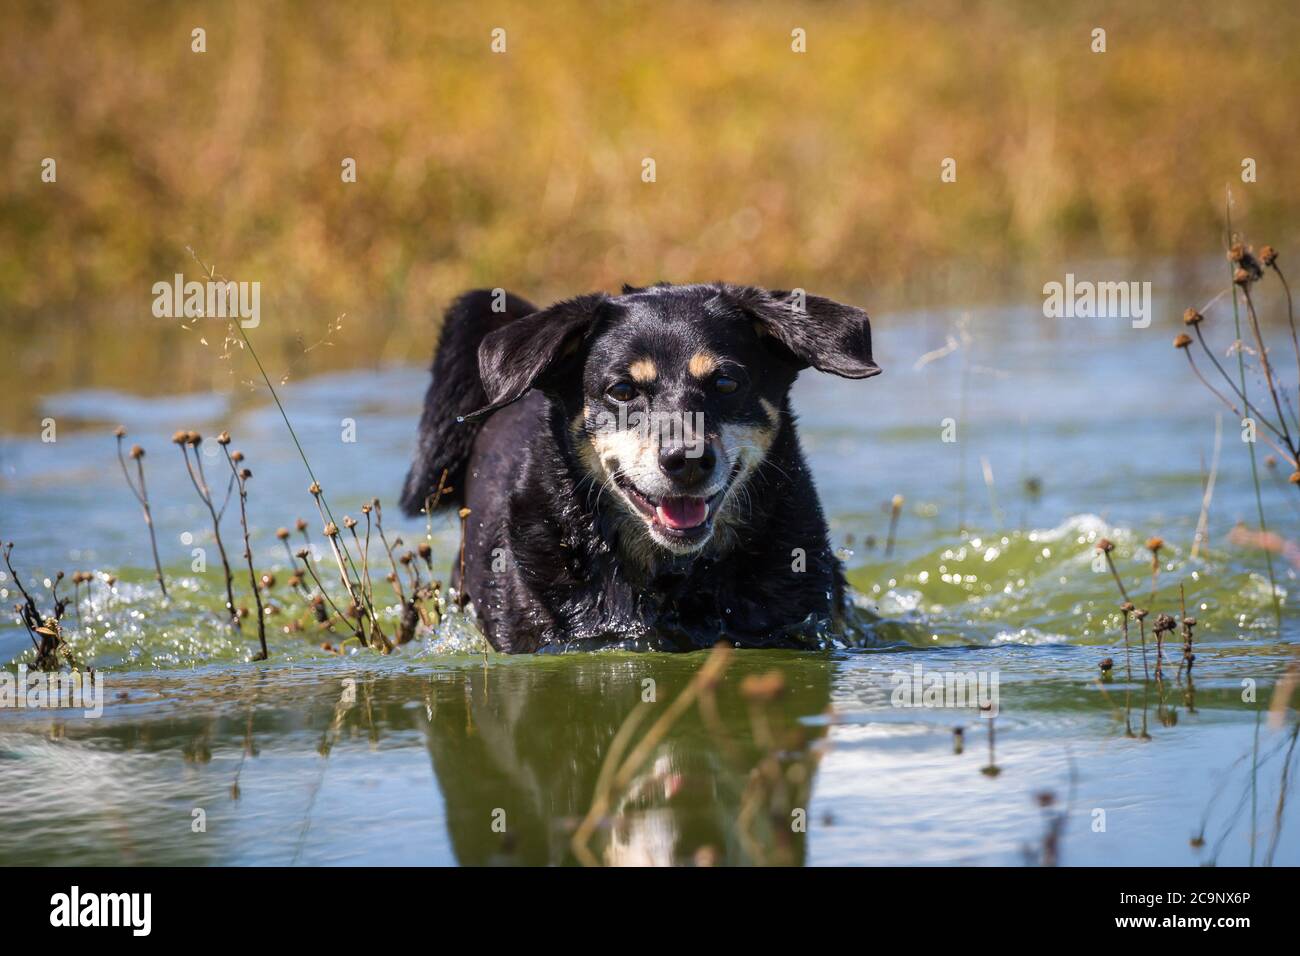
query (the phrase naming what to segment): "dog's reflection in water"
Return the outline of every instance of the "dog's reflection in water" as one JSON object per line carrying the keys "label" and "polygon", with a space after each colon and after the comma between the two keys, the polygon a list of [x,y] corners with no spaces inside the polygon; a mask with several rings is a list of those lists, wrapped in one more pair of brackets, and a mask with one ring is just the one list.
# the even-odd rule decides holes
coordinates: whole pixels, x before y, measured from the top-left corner
{"label": "dog's reflection in water", "polygon": [[[819,723],[799,719],[822,715],[829,702],[830,671],[823,656],[783,652],[737,652],[723,674],[679,712],[663,736],[645,745],[704,662],[704,655],[587,655],[474,668],[439,676],[427,741],[442,796],[453,850],[460,864],[562,865],[581,862],[611,865],[798,865],[804,862],[809,799],[824,732]],[[578,848],[574,843],[602,785],[610,783],[601,770],[629,713],[640,706],[645,712],[621,742],[621,761],[641,751],[623,785],[606,786],[606,805],[588,821],[589,832]],[[655,703],[641,703],[651,686]]]}

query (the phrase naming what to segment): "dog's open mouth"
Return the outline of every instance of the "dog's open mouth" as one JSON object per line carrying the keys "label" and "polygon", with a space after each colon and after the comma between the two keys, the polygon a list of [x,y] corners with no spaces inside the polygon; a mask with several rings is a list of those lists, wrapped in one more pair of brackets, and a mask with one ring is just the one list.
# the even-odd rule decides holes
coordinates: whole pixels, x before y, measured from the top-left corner
{"label": "dog's open mouth", "polygon": [[654,531],[665,537],[686,543],[703,539],[709,534],[718,508],[739,471],[740,465],[738,461],[723,487],[709,497],[687,496],[669,496],[653,499],[638,489],[629,481],[620,476],[615,477],[616,484]]}

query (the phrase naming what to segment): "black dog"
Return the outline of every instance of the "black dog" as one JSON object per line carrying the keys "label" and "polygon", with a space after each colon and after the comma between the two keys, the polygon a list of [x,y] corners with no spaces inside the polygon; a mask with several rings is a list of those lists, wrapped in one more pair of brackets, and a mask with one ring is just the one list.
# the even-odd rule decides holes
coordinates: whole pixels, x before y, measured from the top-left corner
{"label": "black dog", "polygon": [[693,649],[725,639],[742,646],[814,647],[841,622],[844,583],[787,401],[798,371],[810,367],[852,379],[876,375],[866,313],[818,296],[724,285],[661,286],[569,299],[542,310],[500,290],[467,292],[447,312],[426,396],[415,459],[405,483],[401,505],[412,516],[430,506],[440,482],[454,489],[432,507],[468,506],[463,581],[452,578],[473,603],[488,638],[499,651],[528,652],[567,643],[647,642],[659,647]]}

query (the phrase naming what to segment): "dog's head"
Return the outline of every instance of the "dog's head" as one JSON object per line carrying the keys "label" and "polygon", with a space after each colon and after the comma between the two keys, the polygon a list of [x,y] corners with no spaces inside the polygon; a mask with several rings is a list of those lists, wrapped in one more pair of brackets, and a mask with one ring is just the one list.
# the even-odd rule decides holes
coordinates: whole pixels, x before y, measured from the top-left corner
{"label": "dog's head", "polygon": [[850,378],[867,378],[881,371],[872,359],[869,321],[864,311],[797,290],[778,292],[719,284],[628,288],[618,297],[595,294],[569,300],[515,321],[486,337],[479,350],[480,372],[490,403],[479,415],[512,403],[535,387],[559,399],[568,413],[568,438],[577,461],[589,474],[594,494],[613,495],[638,533],[633,538],[678,556],[702,550],[738,501],[788,419],[787,397],[798,371],[808,367]]}

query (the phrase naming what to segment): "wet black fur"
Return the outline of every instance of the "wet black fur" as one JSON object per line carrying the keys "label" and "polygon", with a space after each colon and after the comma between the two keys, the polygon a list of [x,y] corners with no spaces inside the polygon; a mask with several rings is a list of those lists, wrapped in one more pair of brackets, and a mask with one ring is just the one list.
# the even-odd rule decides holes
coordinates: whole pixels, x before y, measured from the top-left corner
{"label": "wet black fur", "polygon": [[[852,379],[875,375],[868,319],[861,310],[809,295],[801,311],[793,294],[717,284],[625,289],[623,296],[587,295],[539,310],[515,296],[504,297],[505,312],[494,312],[492,291],[467,292],[447,312],[434,361],[414,459],[401,499],[407,514],[419,514],[444,471],[454,491],[440,500],[439,508],[469,506],[463,586],[497,650],[522,653],[578,642],[580,646],[645,638],[656,646],[685,649],[710,646],[723,637],[743,646],[807,646],[838,619],[843,605],[843,577],[798,439],[787,395],[799,370],[810,366]],[[729,421],[769,422],[755,411],[760,393],[781,411],[768,454],[745,486],[750,497],[734,548],[679,558],[665,552],[649,568],[621,559],[618,537],[628,529],[626,514],[611,492],[600,493],[576,451],[570,424],[600,392],[611,356],[633,336],[652,353],[680,342],[723,342],[727,355],[746,355],[746,401],[708,411]],[[806,569],[795,571],[797,548],[806,554]]]}

